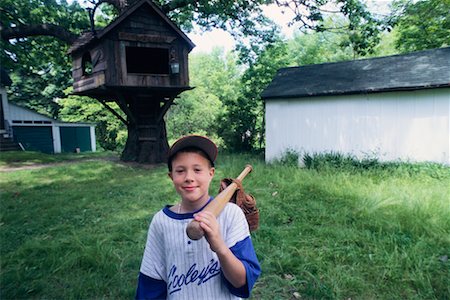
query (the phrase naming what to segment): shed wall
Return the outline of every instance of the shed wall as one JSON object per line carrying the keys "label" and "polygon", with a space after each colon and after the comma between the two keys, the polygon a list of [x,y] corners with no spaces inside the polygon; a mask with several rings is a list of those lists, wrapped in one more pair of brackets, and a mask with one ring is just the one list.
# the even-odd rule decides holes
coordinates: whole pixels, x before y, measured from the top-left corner
{"label": "shed wall", "polygon": [[8,99],[6,89],[2,86],[0,86],[0,101],[2,101],[2,111],[4,120],[9,120],[9,116],[10,112],[9,110]]}
{"label": "shed wall", "polygon": [[450,88],[414,91],[327,97],[313,97],[289,99],[266,100],[266,160],[269,161],[281,157],[287,149],[295,150],[300,153],[310,153],[336,152],[354,155],[359,158],[368,157],[375,157],[382,161],[400,160],[407,161],[432,161],[441,163],[450,164]]}

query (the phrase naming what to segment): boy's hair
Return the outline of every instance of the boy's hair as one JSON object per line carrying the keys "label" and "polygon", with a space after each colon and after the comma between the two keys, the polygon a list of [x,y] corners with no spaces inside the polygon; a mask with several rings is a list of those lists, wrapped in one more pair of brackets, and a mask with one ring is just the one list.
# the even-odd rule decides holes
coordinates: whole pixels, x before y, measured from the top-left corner
{"label": "boy's hair", "polygon": [[171,172],[173,168],[172,167],[172,163],[175,158],[181,153],[196,153],[208,160],[210,169],[211,168],[214,167],[214,162],[210,160],[210,159],[206,153],[202,150],[200,148],[194,147],[187,147],[180,150],[170,157],[168,159],[168,166],[169,172]]}

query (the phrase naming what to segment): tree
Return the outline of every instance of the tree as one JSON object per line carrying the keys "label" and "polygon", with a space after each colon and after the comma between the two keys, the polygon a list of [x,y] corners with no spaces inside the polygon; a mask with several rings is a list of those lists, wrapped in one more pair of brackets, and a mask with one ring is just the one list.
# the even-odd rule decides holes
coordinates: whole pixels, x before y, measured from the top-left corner
{"label": "tree", "polygon": [[[12,30],[24,29],[21,33],[0,40],[1,51],[0,56],[1,66],[9,71],[13,80],[11,88],[10,101],[35,109],[40,112],[51,116],[56,117],[59,108],[54,99],[64,96],[64,91],[71,83],[71,61],[65,53],[68,48],[67,43],[76,38],[83,28],[89,25],[88,17],[84,9],[75,2],[69,5],[64,1],[48,0],[44,1],[38,0],[21,1],[7,0],[2,0],[0,24],[2,37],[12,34]],[[53,36],[45,36],[40,34],[49,32],[53,32]],[[31,34],[34,38],[28,38]]]}
{"label": "tree", "polygon": [[[293,39],[288,42],[288,60],[290,65],[298,66],[323,63],[328,62],[334,62],[353,59],[356,55],[350,44],[349,34],[329,31],[322,32],[310,32],[306,33],[298,32],[295,33]],[[338,21],[330,19],[325,22],[342,22],[343,20]]]}
{"label": "tree", "polygon": [[212,137],[220,144],[221,140],[217,135],[217,130],[219,126],[219,117],[223,114],[226,109],[224,102],[231,98],[235,98],[239,91],[239,82],[241,74],[238,67],[236,54],[231,53],[225,54],[223,48],[214,48],[212,52],[208,54],[195,54],[190,57],[190,70],[191,86],[195,87],[192,91],[186,92],[181,94],[175,105],[171,107],[166,117],[167,121],[168,135],[169,139],[174,139],[180,136],[194,133],[201,134],[205,134]]}
{"label": "tree", "polygon": [[[71,87],[65,91],[66,97],[58,100],[58,105],[60,106],[59,117],[62,121],[71,122],[91,122],[96,123],[96,138],[100,147],[105,150],[109,150],[116,151],[124,148],[126,137],[126,128],[122,122],[112,114],[104,108],[104,106],[97,101],[91,98],[71,95],[72,89]],[[111,107],[117,111],[121,111],[114,102]],[[121,117],[125,117],[123,113]]]}
{"label": "tree", "polygon": [[[246,59],[250,66],[243,74],[241,82],[242,90],[239,95],[232,103],[227,103],[227,111],[222,117],[220,134],[225,140],[227,146],[236,151],[243,151],[258,150],[263,148],[265,135],[264,104],[259,96],[264,89],[268,85],[279,68],[290,66],[298,66],[330,62],[334,62],[369,56],[395,54],[391,43],[384,47],[374,47],[373,51],[358,54],[351,41],[352,32],[339,30],[317,31],[309,30],[306,32],[297,31],[293,39],[284,42],[279,32],[274,32],[271,36],[274,42],[264,48],[258,46],[256,53],[256,60]],[[331,27],[330,23],[343,29],[348,21],[340,17],[333,17],[329,16],[322,21],[324,27]],[[389,42],[394,37],[383,33],[381,37]]]}
{"label": "tree", "polygon": [[419,1],[403,0],[398,0],[393,3],[394,8],[390,23],[396,31],[398,37],[396,41],[396,47],[402,52],[409,52],[413,51],[437,48],[450,45],[450,0],[423,0]]}
{"label": "tree", "polygon": [[245,152],[263,148],[265,133],[264,110],[263,102],[260,96],[262,92],[272,79],[279,68],[287,66],[286,45],[284,41],[280,38],[279,33],[275,32],[273,36],[275,42],[260,50],[255,61],[251,61],[249,66],[244,73],[241,79],[241,91],[236,98],[227,98],[225,103],[227,109],[221,118],[219,132],[228,148],[235,151]]}
{"label": "tree", "polygon": [[[89,28],[89,24],[96,15],[95,10],[104,4],[111,4],[120,11],[126,8],[126,4],[132,4],[135,0],[92,0],[91,19],[76,2],[69,4],[64,0],[33,0],[23,1],[3,0],[1,11],[2,62],[10,71],[14,70],[17,76],[13,77],[19,82],[13,90],[13,101],[27,101],[32,98],[45,110],[54,115],[58,105],[54,100],[64,96],[62,92],[70,83],[70,68],[66,54],[67,45],[74,41],[81,31]],[[362,52],[374,45],[367,40],[376,39],[378,24],[365,8],[359,0],[291,0],[287,1],[269,0],[209,1],[179,0],[175,1],[159,0],[158,2],[165,13],[182,28],[188,31],[194,21],[206,30],[213,27],[225,29],[242,41],[244,37],[252,37],[249,43],[242,42],[239,46],[241,61],[251,68],[258,59],[262,49],[269,49],[275,41],[272,34],[274,26],[262,15],[261,4],[276,3],[281,6],[294,8],[296,15],[293,21],[301,27],[322,31],[327,29],[321,25],[322,16],[327,5],[334,4],[337,13],[347,16],[349,20],[349,27],[358,38],[354,38],[355,49]],[[241,105],[248,100],[242,99],[234,104]],[[240,108],[232,107],[236,112]],[[16,67],[17,62],[21,69]],[[32,87],[31,91],[26,89]]]}
{"label": "tree", "polygon": [[[357,52],[353,47],[351,40],[352,32],[332,31],[315,32],[317,31],[302,32],[296,31],[292,39],[288,41],[288,60],[290,65],[297,66],[333,62],[363,58],[391,55],[399,53],[394,46],[394,40],[396,35],[392,32],[385,31],[380,34],[380,43],[376,46],[368,53],[362,54]],[[348,21],[341,17],[329,17],[324,20],[325,26],[328,24],[344,24]]]}

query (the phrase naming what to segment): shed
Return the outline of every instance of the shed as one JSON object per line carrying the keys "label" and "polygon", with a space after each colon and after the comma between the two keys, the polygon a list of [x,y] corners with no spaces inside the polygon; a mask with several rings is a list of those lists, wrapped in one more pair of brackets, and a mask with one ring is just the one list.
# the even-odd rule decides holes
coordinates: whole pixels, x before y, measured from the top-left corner
{"label": "shed", "polygon": [[95,125],[91,123],[74,123],[64,122],[54,119],[48,117],[26,108],[21,107],[15,104],[8,103],[8,113],[5,117],[6,121],[12,129],[12,136],[15,142],[20,143],[25,150],[32,151],[38,151],[46,153],[50,153],[96,151],[95,129]]}
{"label": "shed", "polygon": [[288,150],[298,151],[301,155],[318,153],[335,152],[354,156],[358,158],[377,158],[381,161],[404,161],[419,162],[428,161],[446,164],[450,164],[450,47],[416,52],[408,54],[334,63],[328,63],[280,69],[272,81],[262,94],[266,107],[266,160],[270,161],[279,158]]}

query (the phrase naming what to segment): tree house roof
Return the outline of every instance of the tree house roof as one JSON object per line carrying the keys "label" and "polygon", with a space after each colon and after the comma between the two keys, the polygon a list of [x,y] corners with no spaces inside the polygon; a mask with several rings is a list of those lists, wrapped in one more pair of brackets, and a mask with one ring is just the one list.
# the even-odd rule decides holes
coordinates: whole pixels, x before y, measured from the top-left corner
{"label": "tree house roof", "polygon": [[68,54],[72,54],[75,52],[77,52],[89,47],[93,43],[102,39],[106,35],[113,30],[126,19],[132,15],[136,10],[140,8],[144,5],[148,5],[158,16],[176,32],[186,43],[188,45],[189,51],[193,49],[195,45],[188,37],[186,34],[184,34],[176,24],[170,20],[160,8],[150,0],[140,0],[120,14],[116,19],[103,29],[97,30],[95,32],[91,31],[85,32],[72,44],[68,51]]}

